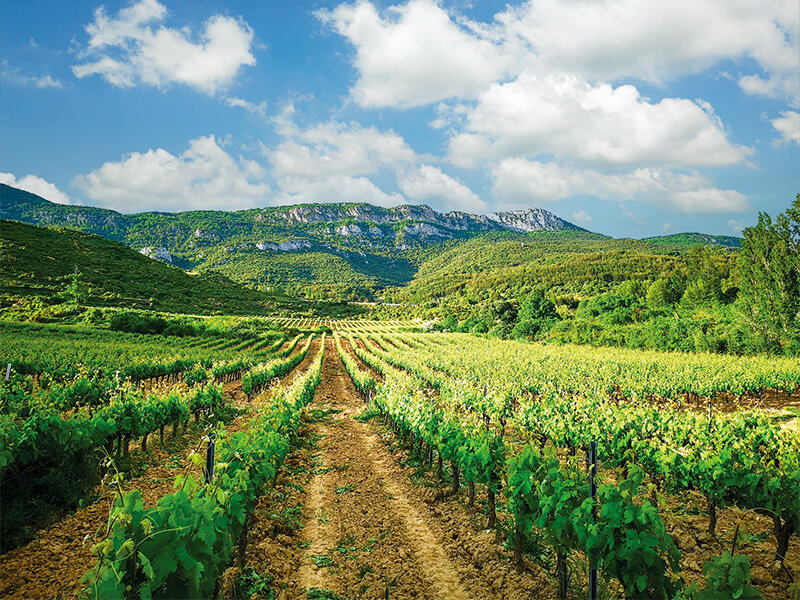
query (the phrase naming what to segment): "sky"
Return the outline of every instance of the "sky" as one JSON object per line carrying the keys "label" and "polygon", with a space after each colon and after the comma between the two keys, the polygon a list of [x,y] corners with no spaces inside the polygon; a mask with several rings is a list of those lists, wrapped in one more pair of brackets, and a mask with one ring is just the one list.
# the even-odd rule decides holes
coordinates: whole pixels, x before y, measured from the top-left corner
{"label": "sky", "polygon": [[737,235],[763,212],[774,216],[787,209],[800,188],[800,0],[533,0],[526,2],[443,0],[376,1],[144,0],[99,3],[93,0],[27,0],[4,3],[0,24],[0,181],[38,194],[54,202],[104,207],[123,212],[239,209],[311,202],[366,202],[383,206],[424,203],[439,211],[489,212],[539,207],[585,228],[616,237],[643,237],[689,231]]}

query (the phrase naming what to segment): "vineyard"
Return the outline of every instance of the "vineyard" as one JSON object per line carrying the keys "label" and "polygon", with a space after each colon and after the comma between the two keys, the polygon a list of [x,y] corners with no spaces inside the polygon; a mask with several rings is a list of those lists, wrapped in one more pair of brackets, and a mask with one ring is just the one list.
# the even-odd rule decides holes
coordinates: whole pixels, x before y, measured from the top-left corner
{"label": "vineyard", "polygon": [[164,336],[126,333],[98,327],[1,323],[4,379],[0,385],[0,468],[2,472],[2,555],[0,559],[0,598],[469,598],[782,599],[800,596],[800,364],[792,358],[669,353],[563,345],[547,346],[448,333],[421,333],[421,321],[323,320],[273,317],[270,334]]}
{"label": "vineyard", "polygon": [[403,330],[419,329],[424,323],[421,319],[406,320],[394,319],[377,321],[373,320],[353,319],[326,319],[295,317],[282,317],[275,316],[266,318],[270,322],[275,323],[285,328],[312,330],[319,328],[327,328],[333,331],[352,333],[396,333]]}

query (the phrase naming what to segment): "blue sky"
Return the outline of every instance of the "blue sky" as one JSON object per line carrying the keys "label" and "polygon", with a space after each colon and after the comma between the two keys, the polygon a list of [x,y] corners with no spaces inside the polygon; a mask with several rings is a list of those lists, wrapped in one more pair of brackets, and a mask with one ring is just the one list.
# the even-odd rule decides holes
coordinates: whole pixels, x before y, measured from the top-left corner
{"label": "blue sky", "polygon": [[736,235],[762,211],[775,215],[786,209],[800,189],[800,3],[796,0],[577,0],[491,1],[325,2],[136,0],[121,2],[27,0],[4,4],[0,30],[0,180],[59,202],[107,207],[123,212],[245,208],[307,202],[425,203],[440,211],[460,210],[479,213],[539,206],[591,230],[615,236],[641,237],[686,231]]}

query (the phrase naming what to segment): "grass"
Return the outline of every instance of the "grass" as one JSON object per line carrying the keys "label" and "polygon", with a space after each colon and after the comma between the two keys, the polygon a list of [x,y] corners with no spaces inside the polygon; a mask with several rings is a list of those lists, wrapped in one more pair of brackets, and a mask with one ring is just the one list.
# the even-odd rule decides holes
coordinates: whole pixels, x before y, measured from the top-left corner
{"label": "grass", "polygon": [[310,555],[308,558],[314,562],[315,567],[320,568],[326,568],[337,569],[338,565],[330,556],[326,555]]}
{"label": "grass", "polygon": [[306,590],[307,599],[312,600],[350,600],[339,596],[330,590],[326,588],[310,588]]}
{"label": "grass", "polygon": [[352,418],[357,421],[363,423],[367,423],[377,418],[381,417],[381,415],[377,408],[373,407],[369,407],[357,415]]}
{"label": "grass", "polygon": [[273,521],[273,527],[277,530],[286,533],[290,533],[302,529],[303,525],[301,521],[302,517],[302,511],[303,507],[302,503],[299,503],[292,507],[286,507],[279,513],[274,513],[270,516]]}

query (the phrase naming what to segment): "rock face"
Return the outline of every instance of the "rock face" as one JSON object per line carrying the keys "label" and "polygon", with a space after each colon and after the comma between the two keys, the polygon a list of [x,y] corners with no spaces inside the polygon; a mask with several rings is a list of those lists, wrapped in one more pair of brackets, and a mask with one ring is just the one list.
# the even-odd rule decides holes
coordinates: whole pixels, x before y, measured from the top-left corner
{"label": "rock face", "polygon": [[[384,208],[367,204],[350,205],[346,204],[333,204],[329,205],[303,205],[295,206],[275,212],[273,216],[290,224],[295,223],[309,224],[342,221],[354,221],[358,223],[387,224],[408,220],[419,221],[456,230],[465,230],[486,231],[500,229],[485,216],[461,212],[439,213],[425,205],[404,205],[392,208]],[[365,234],[357,224],[341,225],[336,231],[342,235],[358,236]],[[378,237],[384,233],[374,226],[369,229],[369,234]],[[265,213],[255,216],[255,220],[264,220]]]}
{"label": "rock face", "polygon": [[260,242],[255,245],[258,250],[282,251],[280,252],[292,251],[311,248],[312,244],[306,240],[292,240],[280,243]]}
{"label": "rock face", "polygon": [[174,260],[166,248],[162,247],[152,248],[154,247],[144,247],[139,250],[139,253],[149,258],[172,264]]}
{"label": "rock face", "polygon": [[565,229],[579,229],[570,223],[545,210],[537,208],[526,209],[492,213],[488,215],[488,219],[501,225],[505,228],[520,232],[531,232],[544,230],[549,231],[553,231]]}
{"label": "rock face", "polygon": [[451,237],[436,227],[427,223],[419,223],[406,226],[402,229],[405,236],[425,237]]}
{"label": "rock face", "polygon": [[535,208],[481,215],[458,211],[440,213],[425,205],[404,205],[388,208],[365,203],[311,204],[261,208],[239,211],[194,211],[179,213],[156,212],[136,214],[121,214],[111,210],[92,207],[53,204],[33,194],[0,184],[0,214],[3,218],[43,225],[63,225],[119,241],[152,258],[184,268],[193,268],[219,253],[245,255],[249,252],[300,252],[310,250],[325,252],[347,251],[358,257],[367,254],[406,260],[404,253],[442,242],[496,232],[529,232],[579,228],[547,211]]}

